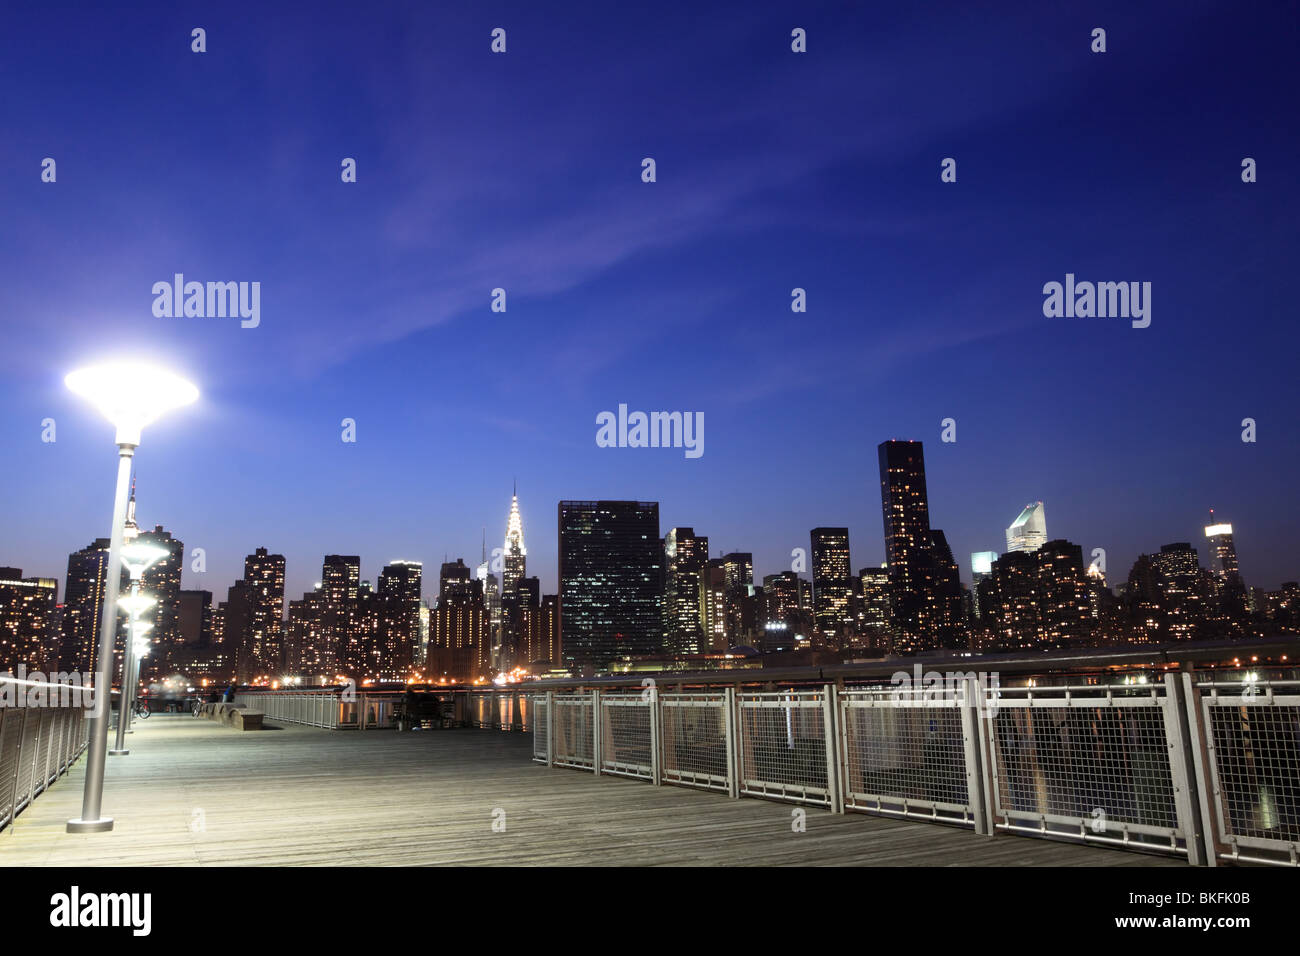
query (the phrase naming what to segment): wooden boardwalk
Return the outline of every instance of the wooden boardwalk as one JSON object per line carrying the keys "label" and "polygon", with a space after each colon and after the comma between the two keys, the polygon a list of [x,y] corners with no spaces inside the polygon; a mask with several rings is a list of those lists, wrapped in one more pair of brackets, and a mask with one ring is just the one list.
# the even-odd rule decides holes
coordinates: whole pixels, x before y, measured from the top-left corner
{"label": "wooden boardwalk", "polygon": [[[943,825],[807,809],[806,833],[791,832],[791,805],[754,799],[732,800],[722,795],[540,766],[531,762],[531,735],[471,730],[408,733],[328,731],[289,725],[243,733],[191,716],[154,715],[129,738],[132,754],[108,759],[104,811],[117,819],[111,834],[67,835],[64,821],[80,814],[85,758],[0,834],[0,865],[580,865],[828,865],[921,866],[975,865],[1142,866],[1183,864],[1166,857],[1004,835],[990,838]],[[495,811],[504,811],[505,832],[493,832]]]}

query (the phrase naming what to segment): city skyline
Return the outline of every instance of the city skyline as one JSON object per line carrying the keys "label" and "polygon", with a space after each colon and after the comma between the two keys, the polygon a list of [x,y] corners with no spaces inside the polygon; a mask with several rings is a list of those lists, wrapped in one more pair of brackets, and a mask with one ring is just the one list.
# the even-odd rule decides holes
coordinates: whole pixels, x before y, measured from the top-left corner
{"label": "city skyline", "polygon": [[[285,594],[291,596],[313,590],[321,584],[320,565],[322,555],[337,554],[357,554],[361,561],[359,580],[367,581],[375,588],[384,566],[407,561],[417,561],[427,566],[436,566],[444,560],[471,559],[474,554],[467,548],[463,553],[444,548],[437,554],[430,552],[417,557],[410,554],[381,557],[333,546],[317,555],[297,555],[293,561],[285,557]],[[241,577],[241,573],[231,573],[228,578],[222,578],[213,565],[229,564],[233,568],[243,569],[247,555],[258,549],[277,549],[274,543],[261,543],[248,547],[236,557],[224,555],[214,557],[204,549],[204,562],[210,566],[203,573],[192,570],[192,547],[200,546],[187,540],[186,533],[168,521],[148,521],[152,525],[170,534],[177,534],[186,547],[188,556],[183,564],[181,587],[187,590],[210,590],[223,588]],[[1218,510],[1219,517],[1215,518],[1215,509],[1208,508],[1202,520],[1185,529],[1185,534],[1157,542],[1153,541],[1130,556],[1121,554],[1117,562],[1111,549],[1107,548],[1108,582],[1113,586],[1117,583],[1116,568],[1128,569],[1140,555],[1154,553],[1164,544],[1187,541],[1196,549],[1203,567],[1210,567],[1214,557],[1211,542],[1204,532],[1212,522],[1204,519],[1209,517],[1234,529],[1234,540],[1240,541],[1241,523],[1231,520],[1222,520],[1223,510]],[[9,566],[23,568],[25,577],[53,578],[59,581],[59,603],[66,602],[65,586],[68,556],[79,549],[73,549],[64,553],[55,573],[47,573],[29,562],[24,563],[21,556],[0,556],[9,558]],[[861,553],[863,538],[871,539],[870,531],[860,530],[855,533],[853,526],[849,526],[849,568],[882,567],[886,564],[883,544],[879,549],[880,559],[868,558],[864,560]],[[530,539],[548,541],[551,547],[543,549],[533,548],[532,564],[541,563],[543,567],[555,567],[556,543],[554,532],[547,536],[541,529],[550,527],[550,523],[539,523],[522,529]],[[1284,572],[1276,581],[1260,580],[1250,573],[1251,561],[1248,553],[1245,568],[1240,574],[1249,587],[1275,591],[1282,584],[1300,579],[1300,567],[1294,567],[1289,574]],[[961,584],[969,587],[975,582],[970,567],[970,557],[990,551],[996,555],[1003,552],[999,549],[952,550]],[[779,556],[763,556],[769,560],[754,559],[754,579],[758,580],[767,575],[791,571],[794,561],[788,552],[782,565]],[[1079,540],[1078,536],[1069,532],[1059,533],[1059,523],[1054,519],[1046,539],[1065,539],[1083,546],[1085,555],[1090,554],[1093,547],[1105,547]],[[709,542],[708,558],[720,558],[739,549],[715,545],[713,536],[705,530],[696,532]],[[662,501],[651,496],[604,496],[589,500],[639,500],[654,501],[662,507]],[[558,577],[554,574],[549,578],[533,574],[541,580],[542,590],[553,594],[558,586]],[[428,599],[436,598],[438,591],[436,579],[426,580],[422,596]],[[689,530],[696,526],[661,518],[661,525],[665,533],[671,528],[683,528]],[[517,492],[510,503],[511,517],[522,517],[522,510],[527,510],[527,503],[520,507]],[[791,545],[810,555],[806,530],[802,540]],[[800,576],[811,582],[814,574],[808,564],[808,570],[798,572]],[[482,544],[487,560],[492,560],[493,551]],[[500,585],[503,570],[498,566],[494,573]],[[499,565],[504,558],[504,548],[496,550]],[[366,574],[367,567],[373,568],[373,574]],[[884,540],[878,530],[876,539]],[[301,566],[297,569],[291,567],[296,563]],[[95,534],[90,540],[102,537]],[[1300,555],[1295,563],[1300,566]],[[307,571],[300,570],[305,563]],[[1012,513],[1022,511],[1017,507]]]}
{"label": "city skyline", "polygon": [[[12,135],[0,149],[6,346],[0,353],[0,438],[21,466],[0,476],[0,495],[12,503],[2,559],[57,577],[68,553],[103,533],[104,427],[61,386],[68,369],[125,350],[154,356],[200,384],[204,398],[182,418],[159,423],[137,461],[148,516],[209,553],[209,574],[227,583],[259,542],[286,555],[291,594],[310,586],[314,560],[341,548],[365,557],[371,580],[387,558],[478,554],[482,525],[496,528],[505,481],[519,475],[535,573],[553,587],[556,571],[549,509],[560,499],[657,499],[669,523],[693,526],[723,552],[749,550],[760,572],[780,569],[814,526],[848,526],[858,566],[883,561],[872,482],[877,437],[925,440],[935,516],[962,568],[971,552],[1000,548],[1003,530],[1027,501],[1045,500],[1060,532],[1123,563],[1164,542],[1187,540],[1211,506],[1235,523],[1246,579],[1271,587],[1292,578],[1300,521],[1289,483],[1300,467],[1287,282],[1299,252],[1295,129],[1275,64],[1291,60],[1289,11],[1210,5],[1174,28],[1162,10],[1105,9],[1111,50],[1091,53],[1088,20],[1050,8],[989,18],[967,8],[802,11],[810,52],[791,53],[789,11],[745,5],[730,11],[669,4],[652,25],[626,12],[564,23],[528,7],[510,11],[510,53],[488,52],[489,22],[473,11],[374,11],[381,26],[363,34],[307,12],[213,11],[207,53],[190,53],[187,22],[137,9],[82,12],[82,30],[102,40],[71,58],[61,24],[36,9],[15,12],[3,61],[28,76],[58,64],[63,82],[3,106]],[[708,425],[705,453],[597,446],[596,416],[620,406],[701,411]],[[1068,275],[1152,282],[1151,323],[1044,316],[1042,288]],[[260,283],[260,322],[154,315],[154,284],[175,277]],[[390,35],[447,37],[442,57],[384,41]],[[1223,69],[1187,71],[1188,52],[1210,49]],[[341,158],[357,158],[357,182],[340,182]],[[59,161],[57,182],[40,181],[42,157]],[[194,116],[161,135],[154,116]],[[658,159],[657,182],[640,181],[643,157]],[[1242,182],[1242,157],[1258,161],[1258,180]],[[791,312],[791,289],[806,290],[807,312]],[[940,180],[943,158],[956,158],[957,182]],[[339,441],[343,419],[356,421],[356,443]],[[385,63],[384,71],[353,75],[353,62]],[[955,420],[955,443],[939,444],[944,419]],[[1257,421],[1257,441],[1240,440],[1244,418]],[[57,422],[57,442],[41,442],[44,419]],[[495,288],[508,292],[507,312],[492,311]],[[665,50],[691,69],[663,71]]]}

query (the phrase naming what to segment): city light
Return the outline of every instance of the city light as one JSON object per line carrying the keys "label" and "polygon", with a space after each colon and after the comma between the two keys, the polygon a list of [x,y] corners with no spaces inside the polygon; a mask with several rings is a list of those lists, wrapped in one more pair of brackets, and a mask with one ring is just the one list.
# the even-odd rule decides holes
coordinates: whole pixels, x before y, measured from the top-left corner
{"label": "city light", "polygon": [[192,383],[169,371],[142,362],[121,361],[79,369],[65,376],[65,384],[70,390],[91,402],[117,429],[116,443],[136,445],[140,443],[142,429],[170,410],[192,403],[198,399],[199,391]]}

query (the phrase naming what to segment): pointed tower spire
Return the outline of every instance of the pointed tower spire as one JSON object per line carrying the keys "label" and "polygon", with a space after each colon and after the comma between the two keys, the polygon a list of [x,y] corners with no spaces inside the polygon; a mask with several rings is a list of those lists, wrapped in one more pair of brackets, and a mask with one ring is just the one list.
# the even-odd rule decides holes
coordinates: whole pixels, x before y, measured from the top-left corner
{"label": "pointed tower spire", "polygon": [[132,473],[131,486],[124,527],[124,539],[128,541],[132,540],[139,535],[136,519],[135,476],[133,471]]}

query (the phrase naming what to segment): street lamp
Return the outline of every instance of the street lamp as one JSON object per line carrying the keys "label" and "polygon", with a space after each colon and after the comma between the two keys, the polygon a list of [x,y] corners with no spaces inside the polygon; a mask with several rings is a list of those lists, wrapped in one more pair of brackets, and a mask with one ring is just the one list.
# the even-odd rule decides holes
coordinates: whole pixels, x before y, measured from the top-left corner
{"label": "street lamp", "polygon": [[[132,596],[140,597],[139,585],[144,572],[159,561],[170,555],[170,550],[138,539],[134,539],[123,545],[122,560],[132,580]],[[130,669],[124,667],[122,689],[128,708],[126,712],[126,732],[130,732],[135,698],[138,681],[138,667],[140,655],[136,650],[135,635],[153,627],[133,619],[131,632]],[[119,750],[122,745],[122,736],[119,730]],[[137,609],[137,615],[144,609]],[[119,726],[122,717],[119,713]]]}
{"label": "street lamp", "polygon": [[88,749],[86,779],[81,817],[67,821],[67,832],[99,832],[113,829],[113,819],[102,815],[103,780],[107,751],[108,707],[110,693],[121,558],[131,462],[143,428],[169,410],[192,403],[199,397],[196,386],[168,371],[137,362],[118,362],[80,369],[67,375],[64,382],[71,391],[89,400],[115,426],[119,460],[94,686],[94,704],[88,723]]}
{"label": "street lamp", "polygon": [[147,655],[151,646],[149,641],[144,635],[155,626],[150,622],[136,621],[131,643],[132,651],[132,666],[130,678],[130,686],[129,705],[126,718],[126,733],[132,733],[131,727],[134,705],[139,678],[139,664],[143,657]]}
{"label": "street lamp", "polygon": [[[127,567],[132,579],[131,593],[119,599],[118,604],[128,612],[129,634],[123,662],[123,674],[119,699],[118,723],[115,749],[109,750],[109,755],[128,755],[124,739],[133,705],[137,656],[135,652],[135,645],[141,626],[139,614],[158,603],[140,592],[140,576],[148,565],[155,562],[168,553],[165,549],[139,542],[124,545],[123,562]],[[148,549],[157,554],[146,563],[132,563],[126,553],[137,549]],[[152,626],[149,622],[144,622],[145,629]]]}

